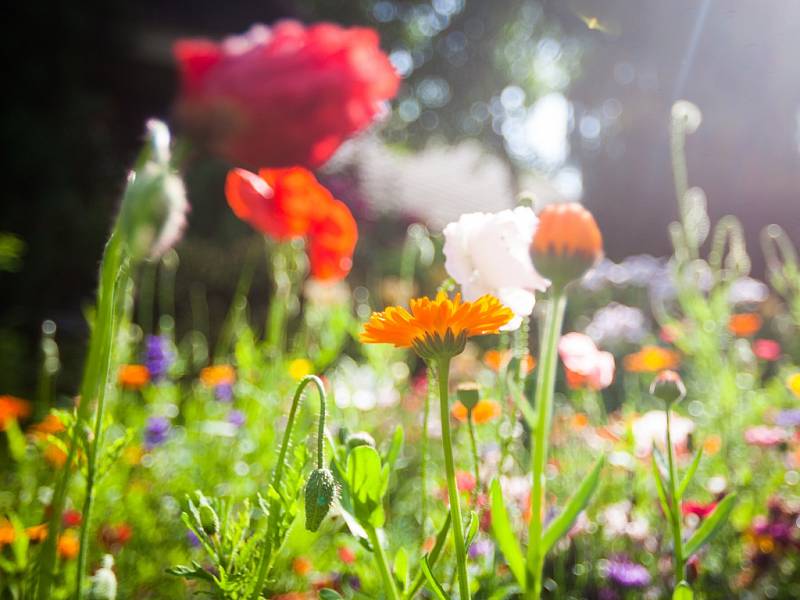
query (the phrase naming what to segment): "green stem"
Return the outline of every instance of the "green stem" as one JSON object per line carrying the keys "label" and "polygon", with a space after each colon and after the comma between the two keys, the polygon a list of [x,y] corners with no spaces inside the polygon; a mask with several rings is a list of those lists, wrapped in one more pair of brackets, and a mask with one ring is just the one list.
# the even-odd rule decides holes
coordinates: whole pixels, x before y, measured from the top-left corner
{"label": "green stem", "polygon": [[683,555],[683,551],[680,521],[680,516],[681,512],[677,495],[677,474],[673,453],[674,455],[671,439],[671,426],[670,407],[668,404],[666,412],[666,432],[670,482],[671,510],[671,520],[675,560],[675,586],[684,579],[684,568],[685,560]]}
{"label": "green stem", "polygon": [[267,247],[271,261],[274,287],[274,294],[268,310],[266,334],[268,344],[278,357],[282,355],[285,349],[285,336],[288,317],[288,307],[292,298],[292,283],[289,271],[289,260],[291,249],[290,243],[273,245],[268,243]]}
{"label": "green stem", "polygon": [[384,590],[390,600],[400,600],[400,595],[397,588],[389,567],[387,558],[382,546],[376,530],[374,526],[368,524],[366,530],[381,577],[383,584]]}
{"label": "green stem", "polygon": [[457,565],[460,596],[460,600],[469,600],[470,596],[468,576],[466,566],[466,552],[459,496],[456,482],[449,417],[449,409],[448,392],[450,357],[439,358],[437,371],[439,382],[440,408],[442,439],[452,523]]}
{"label": "green stem", "polygon": [[472,496],[473,506],[476,506],[477,499],[480,485],[479,468],[480,463],[473,420],[472,413],[472,409],[467,410],[467,419],[470,442],[473,463],[475,483]]}
{"label": "green stem", "polygon": [[557,348],[566,306],[566,295],[563,289],[553,288],[551,302],[545,318],[544,333],[540,350],[539,365],[535,394],[535,405],[537,420],[536,430],[532,432],[532,474],[531,515],[527,556],[528,570],[528,579],[526,587],[526,598],[537,600],[541,597],[544,557],[541,546],[544,521],[543,506],[546,489],[545,470],[547,459],[549,435],[552,417],[557,357]]}
{"label": "green stem", "polygon": [[138,295],[139,301],[139,323],[145,335],[153,333],[153,313],[155,286],[157,263],[153,263],[146,261],[141,264],[139,291]]}
{"label": "green stem", "polygon": [[429,433],[429,421],[431,397],[434,392],[435,382],[435,374],[433,365],[427,366],[427,388],[424,400],[424,405],[422,431],[420,468],[421,486],[421,525],[422,543],[424,544],[426,537],[426,533],[428,510],[427,475],[427,464]]}
{"label": "green stem", "polygon": [[[308,384],[314,383],[318,391],[320,400],[320,414],[317,445],[317,456],[318,468],[324,464],[324,436],[326,405],[326,394],[322,381],[316,375],[308,375],[299,382],[293,398],[276,465],[269,487],[276,493],[280,495],[280,486],[295,419],[303,393]],[[267,527],[264,540],[264,547],[260,560],[257,580],[251,596],[251,600],[258,600],[272,564],[272,550],[277,540],[276,529],[278,524],[280,504],[278,500],[274,498],[270,501]]]}

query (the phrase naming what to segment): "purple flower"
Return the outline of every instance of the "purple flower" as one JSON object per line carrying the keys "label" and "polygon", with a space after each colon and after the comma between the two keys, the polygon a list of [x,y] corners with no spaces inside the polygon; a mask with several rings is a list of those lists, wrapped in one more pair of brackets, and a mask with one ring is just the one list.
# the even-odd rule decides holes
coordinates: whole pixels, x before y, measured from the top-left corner
{"label": "purple flower", "polygon": [[168,437],[171,427],[170,422],[167,418],[158,416],[148,418],[145,428],[145,445],[148,450],[153,448],[165,442]]}
{"label": "purple flower", "polygon": [[486,556],[490,554],[493,548],[493,544],[489,539],[481,538],[474,541],[470,546],[468,551],[470,558],[475,559],[479,557]]}
{"label": "purple flower", "polygon": [[189,530],[187,533],[187,541],[191,547],[195,548],[200,546],[200,541],[197,536],[193,531]]}
{"label": "purple flower", "polygon": [[639,588],[648,586],[651,582],[651,577],[648,570],[642,565],[632,562],[626,558],[609,559],[607,574],[608,579],[623,588]]}
{"label": "purple flower", "polygon": [[144,362],[148,369],[152,380],[159,381],[164,379],[174,361],[174,356],[169,347],[169,342],[164,336],[148,335],[145,340],[145,351]]}
{"label": "purple flower", "polygon": [[782,427],[800,427],[800,409],[791,409],[785,410],[779,412],[775,419],[775,424]]}
{"label": "purple flower", "polygon": [[235,409],[232,409],[228,414],[227,418],[228,422],[232,424],[237,427],[241,427],[245,424],[246,420],[245,416],[243,412]]}
{"label": "purple flower", "polygon": [[225,402],[231,402],[233,398],[233,388],[232,384],[228,383],[222,383],[214,386],[214,393],[215,397],[218,401]]}

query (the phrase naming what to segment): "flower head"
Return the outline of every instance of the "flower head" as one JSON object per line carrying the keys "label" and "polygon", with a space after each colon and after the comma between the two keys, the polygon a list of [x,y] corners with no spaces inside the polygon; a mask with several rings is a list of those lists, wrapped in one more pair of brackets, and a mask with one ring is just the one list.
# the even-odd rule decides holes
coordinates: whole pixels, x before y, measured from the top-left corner
{"label": "flower head", "polygon": [[222,385],[232,385],[236,380],[236,373],[233,367],[227,364],[210,365],[202,369],[199,376],[201,381],[206,387],[213,388]]}
{"label": "flower head", "polygon": [[740,313],[731,315],[728,325],[728,329],[737,337],[749,337],[758,332],[762,324],[762,318],[756,313]]}
{"label": "flower head", "polygon": [[796,372],[787,377],[786,384],[789,390],[798,398],[800,398],[800,372]]}
{"label": "flower head", "polygon": [[561,286],[581,277],[602,258],[602,236],[592,215],[578,203],[560,203],[546,206],[539,215],[539,225],[534,235],[531,247],[531,256],[537,271],[557,285]]}
{"label": "flower head", "polygon": [[609,386],[613,379],[615,368],[614,356],[610,353],[598,349],[592,339],[584,334],[573,332],[562,336],[558,345],[558,351],[565,368],[567,382],[570,388],[575,389],[586,388],[598,391]]}
{"label": "flower head", "polygon": [[770,339],[755,339],[752,348],[755,356],[760,359],[766,361],[777,361],[781,355],[781,346],[777,341]]}
{"label": "flower head", "polygon": [[443,230],[444,240],[445,269],[459,284],[466,300],[472,301],[486,294],[492,294],[514,311],[515,317],[502,328],[509,331],[518,328],[524,318],[532,313],[535,301],[534,293],[545,291],[550,283],[537,273],[531,260],[529,248],[539,221],[531,208],[519,207],[513,210],[505,210],[494,214],[480,213],[463,214],[458,220],[447,225]]}
{"label": "flower head", "polygon": [[0,431],[3,431],[9,421],[28,417],[31,413],[31,407],[30,403],[22,399],[13,396],[3,395],[0,398]]}
{"label": "flower head", "polygon": [[677,352],[657,346],[644,346],[638,352],[625,356],[624,361],[624,367],[626,371],[637,373],[651,373],[661,371],[667,369],[676,369],[680,362],[680,358]]}
{"label": "flower head", "polygon": [[150,373],[146,365],[128,364],[121,366],[118,372],[118,382],[124,389],[137,390],[143,388],[150,380]]}
{"label": "flower head", "polygon": [[[501,351],[492,349],[486,351],[483,356],[484,363],[495,372],[499,373],[509,365],[515,353],[510,349]],[[522,359],[522,372],[526,375],[532,372],[536,365],[536,359],[530,354],[526,354]]]}
{"label": "flower head", "polygon": [[395,95],[399,86],[399,77],[379,45],[379,38],[374,30],[365,28],[345,28],[329,23],[319,23],[307,27],[296,21],[282,21],[270,28],[257,24],[246,34],[229,38],[220,43],[202,39],[179,40],[174,48],[182,79],[178,113],[184,124],[216,151],[236,164],[282,166],[295,164],[316,167],[327,161],[345,139],[368,126],[381,113],[383,103]]}
{"label": "flower head", "polygon": [[77,535],[71,532],[67,532],[58,537],[57,548],[57,552],[59,557],[64,560],[72,560],[78,557],[80,545]]}
{"label": "flower head", "polygon": [[148,418],[145,428],[145,445],[149,450],[167,441],[171,427],[169,419],[157,416]]}
{"label": "flower head", "polygon": [[751,427],[745,430],[744,434],[745,442],[751,445],[763,447],[767,447],[776,446],[785,443],[789,437],[786,431],[780,427],[762,426]]}
{"label": "flower head", "polygon": [[450,413],[460,422],[466,422],[469,413],[471,413],[471,419],[474,424],[484,424],[498,417],[502,412],[499,404],[495,401],[487,399],[480,399],[470,411],[467,408],[462,402],[458,401],[454,403]]}
{"label": "flower head", "polygon": [[413,348],[422,357],[427,360],[444,357],[452,357],[463,351],[467,337],[495,333],[513,318],[513,312],[493,296],[485,295],[473,302],[463,302],[459,293],[451,301],[444,292],[439,292],[434,299],[424,297],[411,300],[409,311],[401,307],[392,306],[381,312],[374,312],[362,331],[361,341],[365,343],[388,343],[400,348]]}
{"label": "flower head", "polygon": [[608,579],[623,588],[638,588],[647,587],[651,582],[651,577],[648,570],[642,565],[632,562],[627,557],[609,560],[606,572]]}
{"label": "flower head", "polygon": [[[636,456],[648,456],[654,444],[662,449],[666,448],[666,411],[653,410],[645,413],[633,421],[631,428],[635,446]],[[671,427],[670,431],[672,444],[676,450],[684,450],[688,445],[689,436],[694,430],[695,426],[694,422],[671,411],[670,415]]]}
{"label": "flower head", "polygon": [[680,376],[677,372],[670,370],[665,370],[658,373],[658,374],[651,384],[650,393],[669,404],[682,399],[686,394],[686,388]]}
{"label": "flower head", "polygon": [[148,335],[145,339],[145,351],[144,362],[153,381],[159,381],[165,378],[174,361],[174,356],[169,346],[169,342],[166,337],[158,335]]}

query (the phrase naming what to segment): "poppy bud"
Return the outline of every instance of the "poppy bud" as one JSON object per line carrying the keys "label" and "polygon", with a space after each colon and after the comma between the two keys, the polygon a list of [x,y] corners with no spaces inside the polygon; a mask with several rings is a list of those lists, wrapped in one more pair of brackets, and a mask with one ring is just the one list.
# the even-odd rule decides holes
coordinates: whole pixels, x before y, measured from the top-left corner
{"label": "poppy bud", "polygon": [[347,436],[346,446],[349,451],[356,447],[361,446],[369,446],[375,448],[376,444],[374,439],[368,432],[357,432]]}
{"label": "poppy bud", "polygon": [[457,388],[457,400],[462,403],[467,410],[472,410],[477,404],[479,400],[479,387],[475,382],[461,383]]}
{"label": "poppy bud", "polygon": [[198,510],[202,527],[206,534],[211,535],[215,535],[219,530],[220,524],[218,516],[214,510],[207,501],[202,500],[198,508]]}
{"label": "poppy bud", "polygon": [[112,569],[114,562],[113,558],[110,554],[106,554],[102,560],[102,565],[94,574],[91,578],[91,586],[89,592],[89,598],[92,600],[115,600],[117,593],[117,580],[114,572]]}
{"label": "poppy bud", "polygon": [[568,283],[581,277],[602,258],[602,236],[591,213],[576,203],[560,203],[546,206],[539,215],[539,223],[531,244],[531,256],[537,272],[552,281],[555,286],[562,287]]}
{"label": "poppy bud", "polygon": [[311,473],[306,484],[305,492],[306,530],[311,531],[317,531],[322,521],[337,498],[337,485],[333,474],[328,468],[318,468]]}
{"label": "poppy bud", "polygon": [[651,384],[650,393],[654,396],[664,401],[669,405],[676,401],[680,401],[686,394],[686,390],[681,378],[677,372],[670,370],[664,370],[658,374]]}

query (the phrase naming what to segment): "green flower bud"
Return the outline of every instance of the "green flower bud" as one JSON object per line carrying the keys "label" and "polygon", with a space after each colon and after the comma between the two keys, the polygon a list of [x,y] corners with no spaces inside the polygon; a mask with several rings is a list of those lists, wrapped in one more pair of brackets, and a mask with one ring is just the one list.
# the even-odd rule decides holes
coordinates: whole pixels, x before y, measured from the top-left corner
{"label": "green flower bud", "polygon": [[89,596],[90,600],[116,600],[117,590],[117,580],[114,572],[112,569],[114,562],[112,555],[106,554],[102,560],[102,565],[91,578],[91,586],[89,592]]}
{"label": "green flower bud", "polygon": [[312,470],[305,487],[306,530],[311,531],[317,531],[321,523],[336,500],[338,493],[336,481],[332,472],[326,468]]}
{"label": "green flower bud", "polygon": [[376,443],[373,437],[368,432],[357,432],[352,434],[348,435],[346,442],[347,449],[351,450],[356,447],[361,446],[369,446],[374,448],[376,447]]}
{"label": "green flower bud", "polygon": [[463,383],[458,386],[456,393],[458,401],[462,404],[469,410],[475,407],[479,400],[480,400],[479,387],[476,383],[472,382]]}
{"label": "green flower bud", "polygon": [[670,370],[666,370],[660,372],[652,382],[650,390],[651,394],[667,403],[668,405],[681,400],[686,394],[686,390],[681,378],[677,372]]}
{"label": "green flower bud", "polygon": [[218,516],[214,510],[207,501],[203,500],[199,505],[198,510],[202,527],[206,534],[211,535],[215,535],[219,530],[220,524]]}

